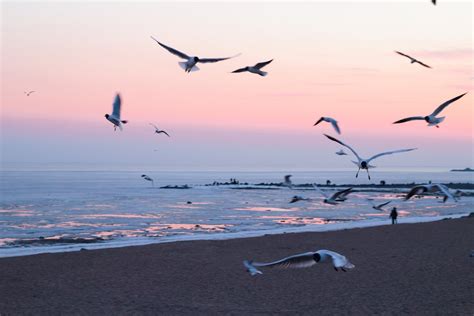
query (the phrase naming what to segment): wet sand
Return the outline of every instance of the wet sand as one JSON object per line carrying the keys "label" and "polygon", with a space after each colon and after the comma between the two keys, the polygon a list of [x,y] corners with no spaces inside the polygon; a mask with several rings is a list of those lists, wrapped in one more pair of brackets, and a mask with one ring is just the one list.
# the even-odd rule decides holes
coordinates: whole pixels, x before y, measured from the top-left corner
{"label": "wet sand", "polygon": [[[217,241],[194,241],[121,248],[38,255],[12,258],[0,258],[0,315],[43,314],[194,314],[305,314],[310,315],[365,314],[474,315],[474,257],[469,256],[474,247],[474,217],[417,224],[404,224],[329,232],[284,234],[252,238]],[[263,270],[264,274],[252,278],[243,268],[242,259],[254,259],[259,261],[274,260],[288,255],[325,248],[344,253],[357,267],[348,273],[334,271],[330,264],[320,264],[307,269],[287,270]]]}

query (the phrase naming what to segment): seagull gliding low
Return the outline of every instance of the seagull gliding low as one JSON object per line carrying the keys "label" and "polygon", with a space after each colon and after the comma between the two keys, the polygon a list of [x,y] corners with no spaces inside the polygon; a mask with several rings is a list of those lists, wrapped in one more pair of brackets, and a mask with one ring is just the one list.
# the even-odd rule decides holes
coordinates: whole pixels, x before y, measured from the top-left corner
{"label": "seagull gliding low", "polygon": [[261,70],[261,69],[273,61],[273,59],[268,61],[258,63],[253,66],[249,66],[232,71],[232,73],[250,72],[251,73],[257,74],[261,76],[266,76],[268,73],[264,71]]}

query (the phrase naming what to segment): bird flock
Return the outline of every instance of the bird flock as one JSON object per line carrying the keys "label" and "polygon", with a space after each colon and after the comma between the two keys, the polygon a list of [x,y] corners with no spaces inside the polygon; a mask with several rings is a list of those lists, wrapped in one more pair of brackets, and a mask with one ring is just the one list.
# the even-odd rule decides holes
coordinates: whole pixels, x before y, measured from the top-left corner
{"label": "bird flock", "polygon": [[[256,268],[272,268],[276,267],[289,268],[306,268],[322,262],[331,262],[336,271],[345,271],[356,267],[346,257],[336,252],[328,250],[319,250],[290,256],[273,262],[263,263],[246,260],[243,263],[246,269],[252,276],[263,273]],[[237,54],[229,57],[211,58],[192,56],[164,44],[151,35],[152,40],[167,51],[181,59],[177,64],[187,73],[195,72],[199,70],[198,64],[216,63],[234,58],[241,54]],[[358,168],[356,178],[358,177],[360,170],[366,170],[368,179],[371,179],[369,169],[376,167],[370,163],[375,159],[383,156],[412,151],[418,148],[400,149],[379,153],[367,158],[362,158],[351,146],[332,136],[324,134],[326,138],[348,149],[358,161],[352,161]],[[439,117],[440,113],[451,104],[463,97],[466,92],[439,105],[431,114],[424,116],[414,116],[397,120],[392,124],[399,124],[419,120],[427,122],[429,126],[435,126],[439,129],[439,124],[444,121],[446,117]],[[405,201],[417,195],[428,193],[440,193],[443,197],[443,203],[450,199],[456,201],[461,194],[457,192],[453,195],[446,186],[439,184],[426,184],[413,187],[404,198]],[[122,99],[118,92],[114,100],[111,114],[105,114],[106,119],[113,124],[114,131],[118,128],[121,132],[128,121],[121,118]],[[349,194],[355,191],[351,188],[341,190],[329,195],[321,190],[315,183],[313,186],[324,198],[323,202],[332,205],[336,205],[347,200]],[[269,73],[261,69],[273,62],[273,58],[263,62],[259,62],[252,66],[247,66],[231,71],[231,73],[241,73],[246,72],[264,77]],[[327,116],[322,116],[312,126],[316,126],[323,122],[329,123],[338,135],[341,135],[341,129],[337,120]],[[416,58],[396,50],[395,53],[409,59],[411,64],[418,64],[426,68],[433,68]],[[387,205],[392,201],[376,204],[369,200],[374,210],[383,211],[383,207]],[[171,137],[166,131],[159,128],[154,123],[149,123],[154,129],[154,134],[162,134]],[[285,175],[282,186],[292,189],[291,175]],[[295,195],[289,203],[312,200]],[[154,180],[149,176],[144,174],[140,176],[154,185]],[[341,149],[335,153],[340,156],[349,155]],[[36,91],[24,91],[25,96],[29,96]],[[436,0],[431,0],[432,4],[436,6]]]}

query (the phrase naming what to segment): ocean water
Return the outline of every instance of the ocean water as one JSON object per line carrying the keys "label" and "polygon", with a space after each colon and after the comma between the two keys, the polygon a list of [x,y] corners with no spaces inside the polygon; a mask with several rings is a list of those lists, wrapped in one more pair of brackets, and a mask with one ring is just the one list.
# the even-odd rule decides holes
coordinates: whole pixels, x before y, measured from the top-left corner
{"label": "ocean water", "polygon": [[[292,189],[284,187],[254,186],[258,183],[282,182],[285,172],[145,172],[155,180],[154,186],[140,177],[141,171],[78,171],[52,170],[47,171],[2,171],[0,186],[0,256],[19,255],[51,251],[61,251],[169,241],[174,240],[221,238],[261,235],[274,232],[339,229],[356,226],[389,224],[388,214],[393,205],[398,208],[400,222],[407,221],[416,222],[448,216],[457,216],[474,211],[474,197],[464,197],[457,202],[440,203],[440,199],[433,196],[405,201],[400,200],[407,188],[391,189],[374,189],[360,188],[350,195],[347,201],[335,206],[324,204],[322,196],[315,190],[310,188]],[[386,183],[437,182],[474,183],[474,174],[465,172],[427,171],[372,171],[372,181],[368,181],[364,172],[356,179],[353,169],[336,171],[307,171],[291,172],[293,183],[324,183],[329,180],[336,184],[359,184],[378,183],[383,179]],[[368,199],[373,199],[374,204],[392,200],[383,212],[372,209]],[[234,177],[242,184],[236,185],[207,186],[215,181],[224,182]],[[289,204],[290,198],[296,194],[312,200]],[[166,185],[188,185],[190,189],[159,189]],[[338,188],[323,188],[329,195]]]}

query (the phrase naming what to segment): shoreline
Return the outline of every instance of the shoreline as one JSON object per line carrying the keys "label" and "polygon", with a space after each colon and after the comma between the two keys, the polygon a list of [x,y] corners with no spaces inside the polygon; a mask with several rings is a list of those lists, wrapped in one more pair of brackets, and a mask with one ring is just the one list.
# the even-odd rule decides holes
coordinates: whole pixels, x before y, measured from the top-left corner
{"label": "shoreline", "polygon": [[[24,314],[47,315],[60,313],[69,314],[178,314],[182,315],[237,314],[296,314],[303,315],[368,314],[469,315],[474,312],[472,293],[474,286],[474,258],[469,256],[474,247],[474,217],[424,223],[391,225],[325,232],[292,233],[239,239],[166,243],[141,246],[6,258],[0,258],[0,314]],[[263,274],[252,278],[241,264],[243,260],[271,261],[290,255],[319,249],[328,249],[344,254],[356,267],[346,273],[334,271],[330,264],[318,264],[308,269],[274,270],[263,270]]]}
{"label": "shoreline", "polygon": [[[222,233],[202,234],[171,236],[155,237],[136,237],[124,239],[119,239],[102,242],[69,244],[62,244],[45,246],[19,247],[14,246],[10,247],[0,248],[0,258],[22,257],[42,254],[74,252],[85,250],[96,250],[111,249],[129,247],[137,247],[147,245],[193,241],[211,241],[241,239],[260,237],[270,235],[276,235],[292,233],[329,232],[345,230],[359,229],[391,225],[387,215],[387,219],[382,220],[374,219],[354,221],[349,221],[321,224],[309,224],[301,226],[287,227],[289,226],[264,230],[246,231]],[[399,224],[411,224],[431,222],[469,217],[470,213],[466,213],[420,217],[398,217]]]}

